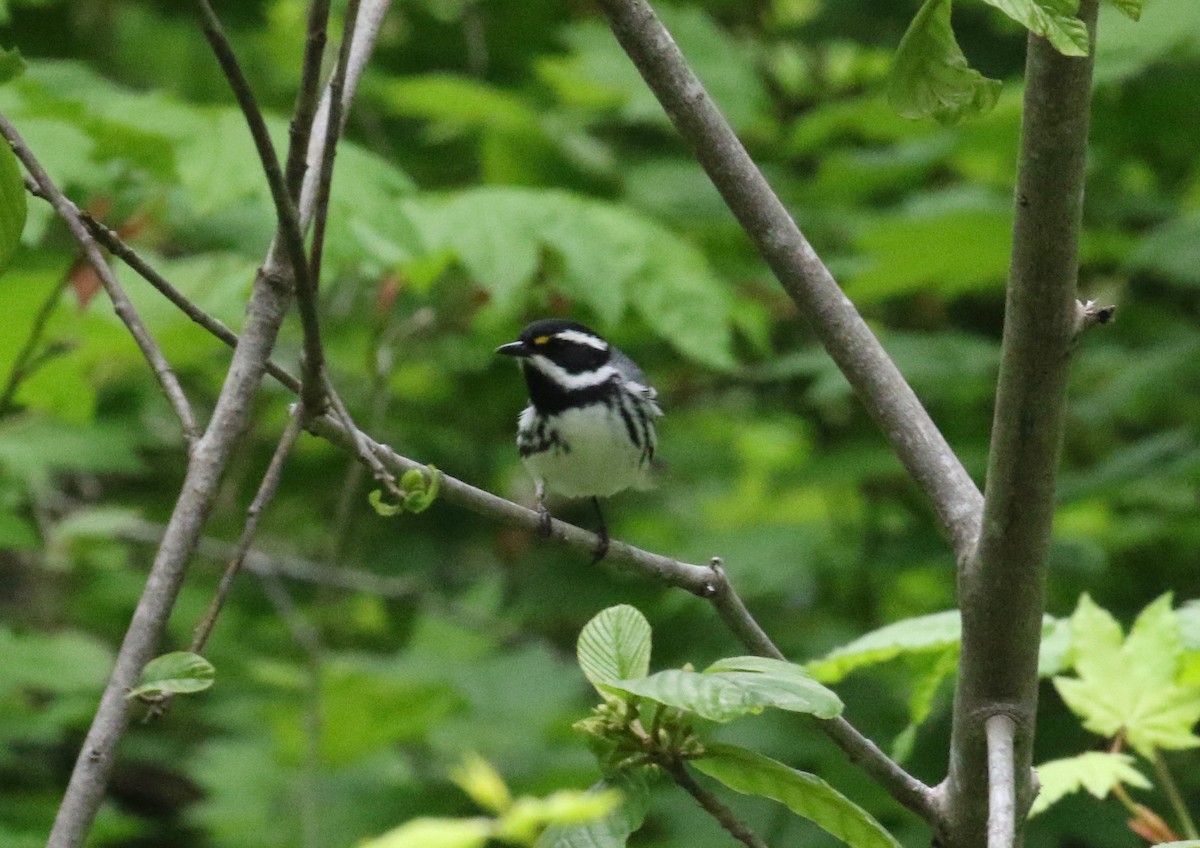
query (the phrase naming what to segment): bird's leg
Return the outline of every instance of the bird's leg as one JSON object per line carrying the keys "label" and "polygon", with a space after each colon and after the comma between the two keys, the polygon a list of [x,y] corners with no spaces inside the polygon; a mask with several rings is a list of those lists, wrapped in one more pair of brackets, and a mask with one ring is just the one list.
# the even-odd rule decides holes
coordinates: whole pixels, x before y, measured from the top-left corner
{"label": "bird's leg", "polygon": [[600,504],[598,498],[594,496],[591,499],[596,511],[599,522],[597,533],[599,540],[596,548],[593,554],[592,564],[598,563],[606,556],[609,546],[609,535]]}
{"label": "bird's leg", "polygon": [[535,492],[537,503],[537,511],[539,518],[539,522],[536,533],[539,538],[545,539],[550,537],[552,528],[551,522],[552,518],[549,510],[545,504],[545,486],[543,480],[537,480],[535,486]]}

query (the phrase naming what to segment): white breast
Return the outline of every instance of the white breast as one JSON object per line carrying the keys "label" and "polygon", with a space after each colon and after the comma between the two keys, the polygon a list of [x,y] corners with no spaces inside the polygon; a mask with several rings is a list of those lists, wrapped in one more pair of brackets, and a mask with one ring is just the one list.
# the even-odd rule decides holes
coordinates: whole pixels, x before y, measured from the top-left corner
{"label": "white breast", "polygon": [[[580,409],[569,409],[554,418],[554,426],[564,447],[556,446],[543,452],[529,455],[523,461],[535,479],[542,480],[549,491],[569,497],[609,496],[630,487],[643,488],[649,485],[649,463],[644,452],[630,441],[624,422],[617,411],[601,403]],[[519,427],[524,430],[533,427],[534,410],[528,406],[521,415]]]}

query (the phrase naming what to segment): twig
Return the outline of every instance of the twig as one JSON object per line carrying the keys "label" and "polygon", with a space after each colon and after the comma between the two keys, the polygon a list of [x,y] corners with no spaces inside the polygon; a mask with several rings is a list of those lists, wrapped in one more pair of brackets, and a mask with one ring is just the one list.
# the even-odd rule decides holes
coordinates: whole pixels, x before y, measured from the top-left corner
{"label": "twig", "polygon": [[97,244],[75,212],[75,207],[63,195],[40,164],[17,130],[5,116],[0,115],[0,131],[28,172],[31,178],[69,229],[82,251],[85,258],[94,269],[111,301],[115,312],[125,325],[154,372],[169,402],[180,420],[184,436],[190,448],[194,446],[200,432],[194,414],[177,377],[104,258]]}
{"label": "twig", "polygon": [[[155,269],[115,231],[98,221],[71,201],[63,197],[75,210],[94,238],[111,253],[121,259],[135,272],[149,283],[194,322],[231,348],[237,348],[238,336],[221,321],[200,308]],[[300,381],[272,360],[266,363],[266,371],[282,385],[294,393],[299,393]],[[26,184],[27,190],[34,196],[47,200],[45,193],[29,179]]]}
{"label": "twig", "polygon": [[1073,338],[1077,338],[1093,326],[1108,324],[1113,320],[1116,309],[1115,305],[1101,306],[1094,300],[1089,300],[1085,302],[1076,300],[1074,324],[1072,331]]}
{"label": "twig", "polygon": [[330,6],[329,0],[311,0],[306,27],[306,43],[296,101],[289,130],[289,150],[284,172],[284,181],[288,194],[294,203],[299,204],[306,166],[306,156],[313,123],[319,103],[321,90],[319,82],[321,66],[326,43]]}
{"label": "twig", "polygon": [[1161,749],[1155,749],[1153,761],[1156,772],[1182,828],[1184,837],[1189,840],[1200,839],[1200,834],[1175,781],[1168,767]]}
{"label": "twig", "polygon": [[[128,726],[129,708],[125,695],[154,652],[181,585],[189,557],[195,549],[234,444],[243,431],[254,404],[250,401],[259,384],[290,298],[287,287],[279,284],[287,269],[276,238],[252,290],[245,325],[208,428],[192,450],[184,483],[99,705],[74,766],[48,842],[48,848],[81,848],[102,800],[118,743]],[[389,0],[369,0],[370,11],[360,15],[359,60],[353,61],[343,100],[349,99],[379,31]],[[309,140],[308,160],[322,156],[324,133],[315,125]],[[305,180],[298,211],[302,222],[311,212],[312,194]]]}
{"label": "twig", "polygon": [[[786,659],[751,616],[727,578],[718,559],[706,566],[684,563],[613,539],[602,564],[685,590],[710,601],[725,624],[749,651],[764,656]],[[898,801],[933,825],[941,820],[933,790],[906,772],[847,721],[841,717],[813,723]],[[541,521],[539,513],[440,472],[440,499],[507,524],[537,530]],[[552,519],[550,537],[582,552],[592,553],[599,540],[593,533],[557,519]],[[326,414],[308,422],[310,431],[350,451],[354,451],[353,439],[340,423]],[[426,467],[362,435],[379,460],[397,475],[411,469],[426,471]]]}
{"label": "twig", "polygon": [[303,409],[298,409],[293,413],[279,441],[256,494],[249,507],[241,536],[208,608],[195,629],[191,643],[188,650],[197,653],[202,651],[230,592],[234,580],[245,562],[256,534],[261,515],[274,497],[279,485],[284,467],[302,429]]}
{"label": "twig", "polygon": [[767,844],[753,831],[736,817],[718,798],[698,784],[678,758],[665,758],[654,760],[674,779],[677,784],[691,795],[705,811],[712,815],[727,832],[749,848],[768,848]]}
{"label": "twig", "polygon": [[1013,750],[1013,743],[1016,726],[1008,715],[1000,713],[991,716],[986,720],[985,725],[988,753],[988,782],[989,788],[988,807],[987,848],[1013,848],[1015,836],[1016,808]]}
{"label": "twig", "polygon": [[[1045,555],[1050,539],[1059,451],[1065,417],[1067,380],[1076,311],[1076,285],[1094,50],[1086,57],[1064,57],[1043,38],[1031,35],[1028,40],[1024,113],[1015,208],[1013,249],[988,469],[984,517],[978,550],[960,569],[958,584],[963,623],[946,792],[947,809],[951,811],[944,843],[949,848],[982,845],[987,828],[988,764],[984,719],[1002,709],[1015,721],[1014,764],[1016,809],[1024,810],[1032,797],[1031,758],[1038,689],[1037,661],[1044,606]],[[1079,9],[1094,44],[1098,0],[1083,0]],[[1015,841],[1020,843],[1024,816],[1017,817]]]}
{"label": "twig", "polygon": [[[245,555],[244,569],[260,577],[273,576],[351,592],[358,592],[386,599],[405,599],[421,593],[426,587],[419,581],[404,577],[388,577],[361,570],[331,565],[303,558],[270,555],[252,548]],[[131,542],[156,545],[162,541],[163,527],[147,522],[139,522],[117,530],[116,538]],[[198,556],[227,563],[237,555],[238,544],[204,536],[199,541],[195,552]]]}
{"label": "twig", "polygon": [[70,278],[65,276],[55,285],[41,305],[35,317],[26,341],[17,355],[3,389],[0,393],[0,417],[10,410],[21,383],[32,374],[38,361],[34,356],[49,321],[58,305]]}
{"label": "twig", "polygon": [[821,341],[891,443],[905,467],[930,498],[943,531],[950,538],[961,562],[971,553],[978,535],[983,500],[979,491],[912,390],[767,183],[646,0],[599,0],[619,41],[714,184],[788,294],[812,324]]}
{"label": "twig", "polygon": [[[282,241],[296,291],[314,291],[311,272],[305,252],[300,216],[291,196],[261,110],[220,23],[208,0],[197,0],[203,31],[225,75],[246,120],[268,183],[278,222],[277,234]],[[309,322],[315,321],[315,309],[310,315],[301,310],[305,341],[305,359],[302,370],[302,398],[311,415],[321,411],[324,405],[322,373],[323,355],[319,348],[319,327]]]}

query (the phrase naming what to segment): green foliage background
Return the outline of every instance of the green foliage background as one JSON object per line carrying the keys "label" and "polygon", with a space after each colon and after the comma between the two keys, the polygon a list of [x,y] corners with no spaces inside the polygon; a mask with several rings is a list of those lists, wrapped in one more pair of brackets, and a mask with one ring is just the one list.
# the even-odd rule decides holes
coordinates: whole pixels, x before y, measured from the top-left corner
{"label": "green foliage background", "polygon": [[[953,562],[915,488],[737,227],[590,6],[546,0],[397,0],[338,157],[322,300],[331,370],[358,420],[380,440],[469,482],[527,501],[531,490],[511,442],[523,386],[490,352],[535,315],[566,314],[596,326],[641,363],[663,395],[662,452],[670,466],[656,492],[623,494],[607,507],[615,536],[693,562],[719,553],[749,606],[791,659],[806,661],[885,623],[954,606]],[[262,552],[399,579],[399,595],[286,583],[323,645],[317,673],[253,575],[243,575],[208,647],[218,682],[125,738],[94,845],[287,846],[300,844],[301,808],[316,799],[317,845],[347,846],[416,815],[465,815],[477,810],[447,777],[466,752],[481,753],[523,794],[590,785],[599,773],[572,725],[592,699],[572,656],[577,631],[599,608],[635,604],[654,624],[656,669],[741,653],[701,601],[588,566],[584,559],[437,502],[421,516],[379,517],[368,506],[365,482],[337,449],[304,436],[259,536]],[[862,0],[705,0],[661,5],[662,16],[806,233],[871,322],[977,480],[982,477],[1002,316],[1024,43],[1020,27],[981,4],[955,7],[954,26],[971,64],[1005,84],[991,113],[955,128],[897,117],[885,101],[890,58],[918,4]],[[41,201],[31,200],[21,246],[0,281],[0,380],[7,380],[44,302],[54,305],[31,373],[0,408],[0,844],[40,846],[154,551],[147,540],[169,515],[185,464],[179,430],[154,381],[102,294],[89,299],[72,241]],[[1068,616],[1083,590],[1124,621],[1169,587],[1179,599],[1198,597],[1200,434],[1200,9],[1193,0],[1151,0],[1139,24],[1102,9],[1080,289],[1085,296],[1119,304],[1118,322],[1085,338],[1074,370],[1048,597],[1051,614]],[[270,203],[246,130],[186,3],[7,0],[0,39],[27,57],[26,74],[0,88],[0,105],[69,196],[116,228],[202,306],[234,327],[274,226]],[[282,144],[303,42],[304,4],[295,0],[243,0],[218,7]],[[866,807],[910,846],[928,835],[793,715],[723,727],[719,736],[817,774]],[[216,397],[229,353],[121,266],[119,275],[202,410]],[[207,531],[212,539],[234,539],[291,399],[268,382]],[[910,669],[887,667],[839,683],[848,717],[885,746],[909,725]],[[1136,845],[1119,809],[1078,797],[1041,816],[1027,844]],[[680,793],[662,793],[634,845],[725,845],[728,839]],[[162,651],[183,648],[216,583],[221,558],[201,555],[193,565]],[[1047,685],[1036,761],[1077,753],[1093,743]],[[948,700],[944,685],[906,763],[929,783],[944,775]],[[824,845],[825,836],[767,804],[734,801],[770,844]],[[296,363],[300,329],[288,325],[276,359]],[[1195,810],[1200,769],[1179,770]],[[318,742],[305,736],[313,709],[321,717]],[[562,516],[588,523],[588,511],[563,505]]]}

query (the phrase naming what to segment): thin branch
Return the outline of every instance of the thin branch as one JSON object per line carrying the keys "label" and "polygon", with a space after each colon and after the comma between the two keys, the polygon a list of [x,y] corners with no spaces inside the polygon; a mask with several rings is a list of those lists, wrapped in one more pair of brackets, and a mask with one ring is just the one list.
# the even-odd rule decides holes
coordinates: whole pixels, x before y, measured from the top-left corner
{"label": "thin branch", "polygon": [[256,534],[261,516],[274,497],[282,477],[284,467],[302,429],[303,409],[294,411],[281,437],[256,494],[247,510],[243,531],[216,591],[205,613],[195,629],[191,643],[188,650],[197,653],[202,651],[213,629],[231,589],[234,581],[245,562]]}
{"label": "thin branch", "polygon": [[820,340],[891,443],[907,470],[929,496],[941,527],[952,542],[960,561],[970,554],[978,537],[983,497],[912,390],[776,196],[646,0],[599,0],[616,36],[726,202],[794,302],[811,323]]}
{"label": "thin branch", "polygon": [[[961,565],[958,585],[963,627],[946,792],[950,816],[943,844],[950,848],[982,845],[987,827],[988,770],[984,720],[1001,710],[1015,722],[1014,759],[1017,843],[1032,793],[1031,762],[1038,689],[1037,661],[1044,606],[1045,555],[1050,539],[1059,453],[1065,416],[1068,369],[1076,319],[1076,286],[1094,49],[1085,57],[1065,57],[1041,37],[1029,36],[1023,126],[1016,193],[1013,250],[989,461],[983,523],[977,553]],[[1098,0],[1083,0],[1079,11],[1094,42]]]}
{"label": "thin branch", "polygon": [[193,412],[177,377],[143,322],[103,256],[98,246],[77,214],[74,205],[67,200],[42,167],[17,130],[5,116],[0,115],[0,131],[28,172],[30,177],[66,225],[79,245],[85,258],[96,272],[118,316],[126,326],[157,378],[169,402],[180,420],[184,436],[190,447],[194,446],[200,431]]}
{"label": "thin branch", "polygon": [[[602,564],[684,590],[710,601],[725,624],[749,651],[759,655],[786,659],[753,618],[727,578],[718,558],[707,566],[684,563],[613,539]],[[898,801],[933,825],[940,821],[940,813],[933,790],[901,768],[843,717],[813,723]],[[441,473],[439,498],[494,520],[535,531],[541,523],[540,513]],[[583,553],[592,554],[599,540],[594,533],[553,518],[549,537]],[[355,451],[353,438],[340,423],[327,414],[310,420],[309,430],[348,451]],[[427,473],[427,467],[361,435],[381,462],[398,476],[413,468]]]}
{"label": "thin branch", "polygon": [[987,838],[987,848],[1013,848],[1015,837],[1016,807],[1013,744],[1016,726],[1008,715],[1001,713],[990,716],[985,724],[988,753],[988,782],[989,788]]}
{"label": "thin branch", "polygon": [[[273,555],[251,548],[246,554],[244,568],[259,577],[273,576],[345,591],[362,593],[386,599],[407,599],[419,594],[426,588],[422,582],[406,577],[389,577],[362,570],[342,567],[303,558]],[[158,545],[163,538],[163,527],[149,522],[140,522],[120,528],[115,534],[116,538],[131,542]],[[199,541],[196,550],[197,556],[227,563],[237,555],[238,544],[204,536]]]}
{"label": "thin branch", "polygon": [[64,275],[46,297],[35,316],[26,341],[17,355],[3,389],[0,393],[0,417],[10,410],[21,383],[33,373],[40,361],[35,355],[45,330],[62,297],[64,291],[70,280],[68,275]]}
{"label": "thin branch", "polygon": [[749,848],[768,848],[767,844],[752,830],[735,816],[718,798],[698,784],[688,771],[682,761],[675,758],[663,758],[655,761],[659,765],[674,779],[677,784],[691,795],[705,811],[712,815],[721,826],[736,839]]}
{"label": "thin branch", "polygon": [[294,204],[299,204],[306,166],[306,155],[313,123],[320,100],[321,87],[319,82],[321,66],[326,43],[330,6],[329,0],[311,0],[306,27],[306,41],[297,99],[289,129],[289,150],[284,172],[284,181],[288,193]]}
{"label": "thin branch", "polygon": [[[193,447],[181,491],[99,705],[75,763],[48,842],[48,848],[81,848],[102,800],[119,741],[128,727],[129,707],[125,695],[155,651],[216,494],[223,471],[253,409],[252,398],[259,385],[290,299],[284,258],[280,254],[278,233],[252,289],[245,325],[207,430]],[[369,14],[360,15],[359,62],[351,61],[352,79],[348,79],[344,99],[352,97],[357,80],[378,34],[389,0],[370,0]],[[309,140],[308,162],[321,158],[325,135],[315,124]],[[312,196],[306,177],[298,212],[301,222],[311,215]]]}
{"label": "thin branch", "polygon": [[1200,834],[1166,762],[1161,749],[1155,749],[1153,761],[1156,772],[1182,828],[1184,837],[1189,840],[1200,839]]}
{"label": "thin branch", "polygon": [[[114,231],[64,197],[66,201],[75,210],[93,237],[112,254],[125,262],[128,267],[148,282],[189,318],[231,348],[237,348],[238,336],[221,321],[200,308],[155,269]],[[300,381],[272,360],[266,364],[266,372],[287,389],[298,394],[300,390]],[[32,196],[47,199],[41,189],[30,180],[25,185]]]}
{"label": "thin branch", "polygon": [[[300,216],[291,196],[261,110],[220,23],[208,0],[197,0],[202,29],[226,77],[246,120],[268,183],[278,222],[277,236],[282,240],[296,292],[310,292],[314,290],[311,272],[305,252]],[[315,310],[300,310],[304,329],[305,355],[302,365],[302,398],[310,413],[322,411],[324,404],[322,373],[323,357],[319,342],[319,327],[315,322]]]}

